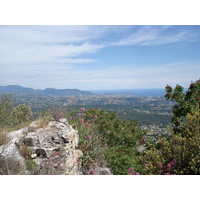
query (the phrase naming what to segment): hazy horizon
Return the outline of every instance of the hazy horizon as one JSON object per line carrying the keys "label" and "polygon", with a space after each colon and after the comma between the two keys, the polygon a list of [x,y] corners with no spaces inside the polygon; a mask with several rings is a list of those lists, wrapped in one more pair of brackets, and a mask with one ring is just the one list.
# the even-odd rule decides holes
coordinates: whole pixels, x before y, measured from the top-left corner
{"label": "hazy horizon", "polygon": [[200,78],[200,59],[199,55],[200,49],[200,26],[182,25],[163,26],[157,25],[147,26],[133,25],[99,25],[75,26],[71,25],[53,26],[14,26],[11,25],[7,26],[0,26],[0,85],[18,85],[31,88],[40,89],[50,88],[63,89],[95,90],[146,89],[159,89],[164,88],[167,84],[173,86],[179,84],[187,88],[191,82],[194,82]]}

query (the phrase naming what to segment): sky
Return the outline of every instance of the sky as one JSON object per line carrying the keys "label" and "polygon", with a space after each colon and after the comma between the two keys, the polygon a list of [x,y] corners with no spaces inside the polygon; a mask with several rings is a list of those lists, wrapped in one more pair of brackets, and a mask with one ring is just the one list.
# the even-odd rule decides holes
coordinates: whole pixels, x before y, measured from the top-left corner
{"label": "sky", "polygon": [[101,90],[110,89],[141,89],[164,88],[167,84],[173,86],[177,84],[188,87],[191,82],[200,79],[200,25],[171,25],[111,25],[54,25],[50,26],[38,25],[0,25],[0,86],[11,85],[19,85],[36,89],[54,88],[59,89]]}

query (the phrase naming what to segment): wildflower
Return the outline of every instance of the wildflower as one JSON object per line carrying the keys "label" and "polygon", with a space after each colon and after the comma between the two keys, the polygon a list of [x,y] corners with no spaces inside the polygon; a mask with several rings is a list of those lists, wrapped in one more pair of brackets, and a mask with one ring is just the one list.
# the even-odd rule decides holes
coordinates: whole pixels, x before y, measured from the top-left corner
{"label": "wildflower", "polygon": [[133,172],[134,170],[133,166],[132,168],[131,166],[129,169],[129,172]]}
{"label": "wildflower", "polygon": [[170,163],[168,164],[167,165],[167,170],[169,171],[171,168],[172,167]]}
{"label": "wildflower", "polygon": [[69,117],[70,120],[72,120],[72,117]]}
{"label": "wildflower", "polygon": [[82,119],[80,119],[80,122],[83,123],[85,121]]}
{"label": "wildflower", "polygon": [[84,113],[86,110],[85,108],[81,108],[81,109]]}
{"label": "wildflower", "polygon": [[140,175],[140,173],[138,172],[136,172],[135,175]]}
{"label": "wildflower", "polygon": [[159,163],[158,166],[158,168],[163,168],[163,164],[161,163]]}
{"label": "wildflower", "polygon": [[87,140],[91,140],[92,138],[92,136],[91,135],[87,135],[86,139],[87,137]]}
{"label": "wildflower", "polygon": [[95,173],[95,171],[93,170],[89,170],[89,174],[92,175],[96,174]]}
{"label": "wildflower", "polygon": [[111,131],[107,131],[108,135]]}
{"label": "wildflower", "polygon": [[50,172],[48,175],[52,175]]}
{"label": "wildflower", "polygon": [[174,159],[171,161],[171,163],[173,166],[176,165],[177,161],[178,160]]}
{"label": "wildflower", "polygon": [[151,165],[147,163],[146,165],[145,163],[145,166],[149,166]]}
{"label": "wildflower", "polygon": [[84,123],[87,125],[89,125],[89,122]]}
{"label": "wildflower", "polygon": [[98,118],[97,115],[94,115],[94,119],[97,119]]}
{"label": "wildflower", "polygon": [[83,123],[80,125],[84,126],[86,124]]}
{"label": "wildflower", "polygon": [[77,163],[78,163],[82,160],[80,158],[77,158]]}
{"label": "wildflower", "polygon": [[108,144],[104,144],[105,147],[108,147]]}
{"label": "wildflower", "polygon": [[83,115],[84,116],[86,116],[85,112]]}
{"label": "wildflower", "polygon": [[79,113],[78,112],[78,116],[81,116],[83,114]]}
{"label": "wildflower", "polygon": [[128,173],[128,175],[134,175],[132,173]]}
{"label": "wildflower", "polygon": [[165,173],[165,175],[170,175],[170,173]]}

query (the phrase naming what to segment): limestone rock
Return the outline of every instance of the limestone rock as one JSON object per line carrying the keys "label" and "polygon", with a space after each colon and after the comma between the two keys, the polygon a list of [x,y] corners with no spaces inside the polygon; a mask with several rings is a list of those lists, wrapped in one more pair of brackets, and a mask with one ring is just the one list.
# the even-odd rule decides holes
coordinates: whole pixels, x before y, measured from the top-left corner
{"label": "limestone rock", "polygon": [[79,140],[78,133],[79,132],[69,125],[67,119],[61,119],[57,121],[50,121],[46,127],[40,128],[39,129],[38,122],[33,122],[28,128],[15,131],[7,133],[12,139],[6,147],[0,147],[0,153],[5,156],[13,156],[19,160],[25,165],[25,159],[20,155],[19,150],[20,146],[24,145],[31,150],[30,159],[38,164],[37,171],[30,172],[33,174],[49,174],[47,173],[56,174],[76,175],[81,174],[80,169],[80,162],[77,162],[77,159],[83,156],[82,152],[76,149]]}

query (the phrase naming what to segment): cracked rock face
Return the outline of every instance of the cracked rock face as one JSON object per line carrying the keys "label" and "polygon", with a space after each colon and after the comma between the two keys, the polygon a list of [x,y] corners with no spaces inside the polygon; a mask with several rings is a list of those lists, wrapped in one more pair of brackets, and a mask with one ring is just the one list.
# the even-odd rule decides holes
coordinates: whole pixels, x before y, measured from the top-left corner
{"label": "cracked rock face", "polygon": [[[42,171],[43,169],[43,174],[47,173],[56,174],[77,175],[81,174],[80,169],[80,162],[77,162],[77,159],[83,156],[81,151],[76,149],[78,145],[79,138],[78,135],[78,131],[73,128],[73,127],[69,125],[66,119],[61,119],[58,121],[50,121],[46,127],[42,128],[37,128],[37,123],[35,122],[30,125],[29,129],[34,131],[23,134],[18,132],[21,130],[11,132],[12,138],[10,145],[16,152],[17,146],[19,147],[24,144],[27,148],[31,149],[31,154],[30,159],[36,162],[38,166],[38,170]],[[25,160],[24,159],[18,152],[18,156],[21,160]],[[4,151],[7,152],[6,156],[8,156],[8,151]],[[8,145],[8,149],[12,149]]]}

